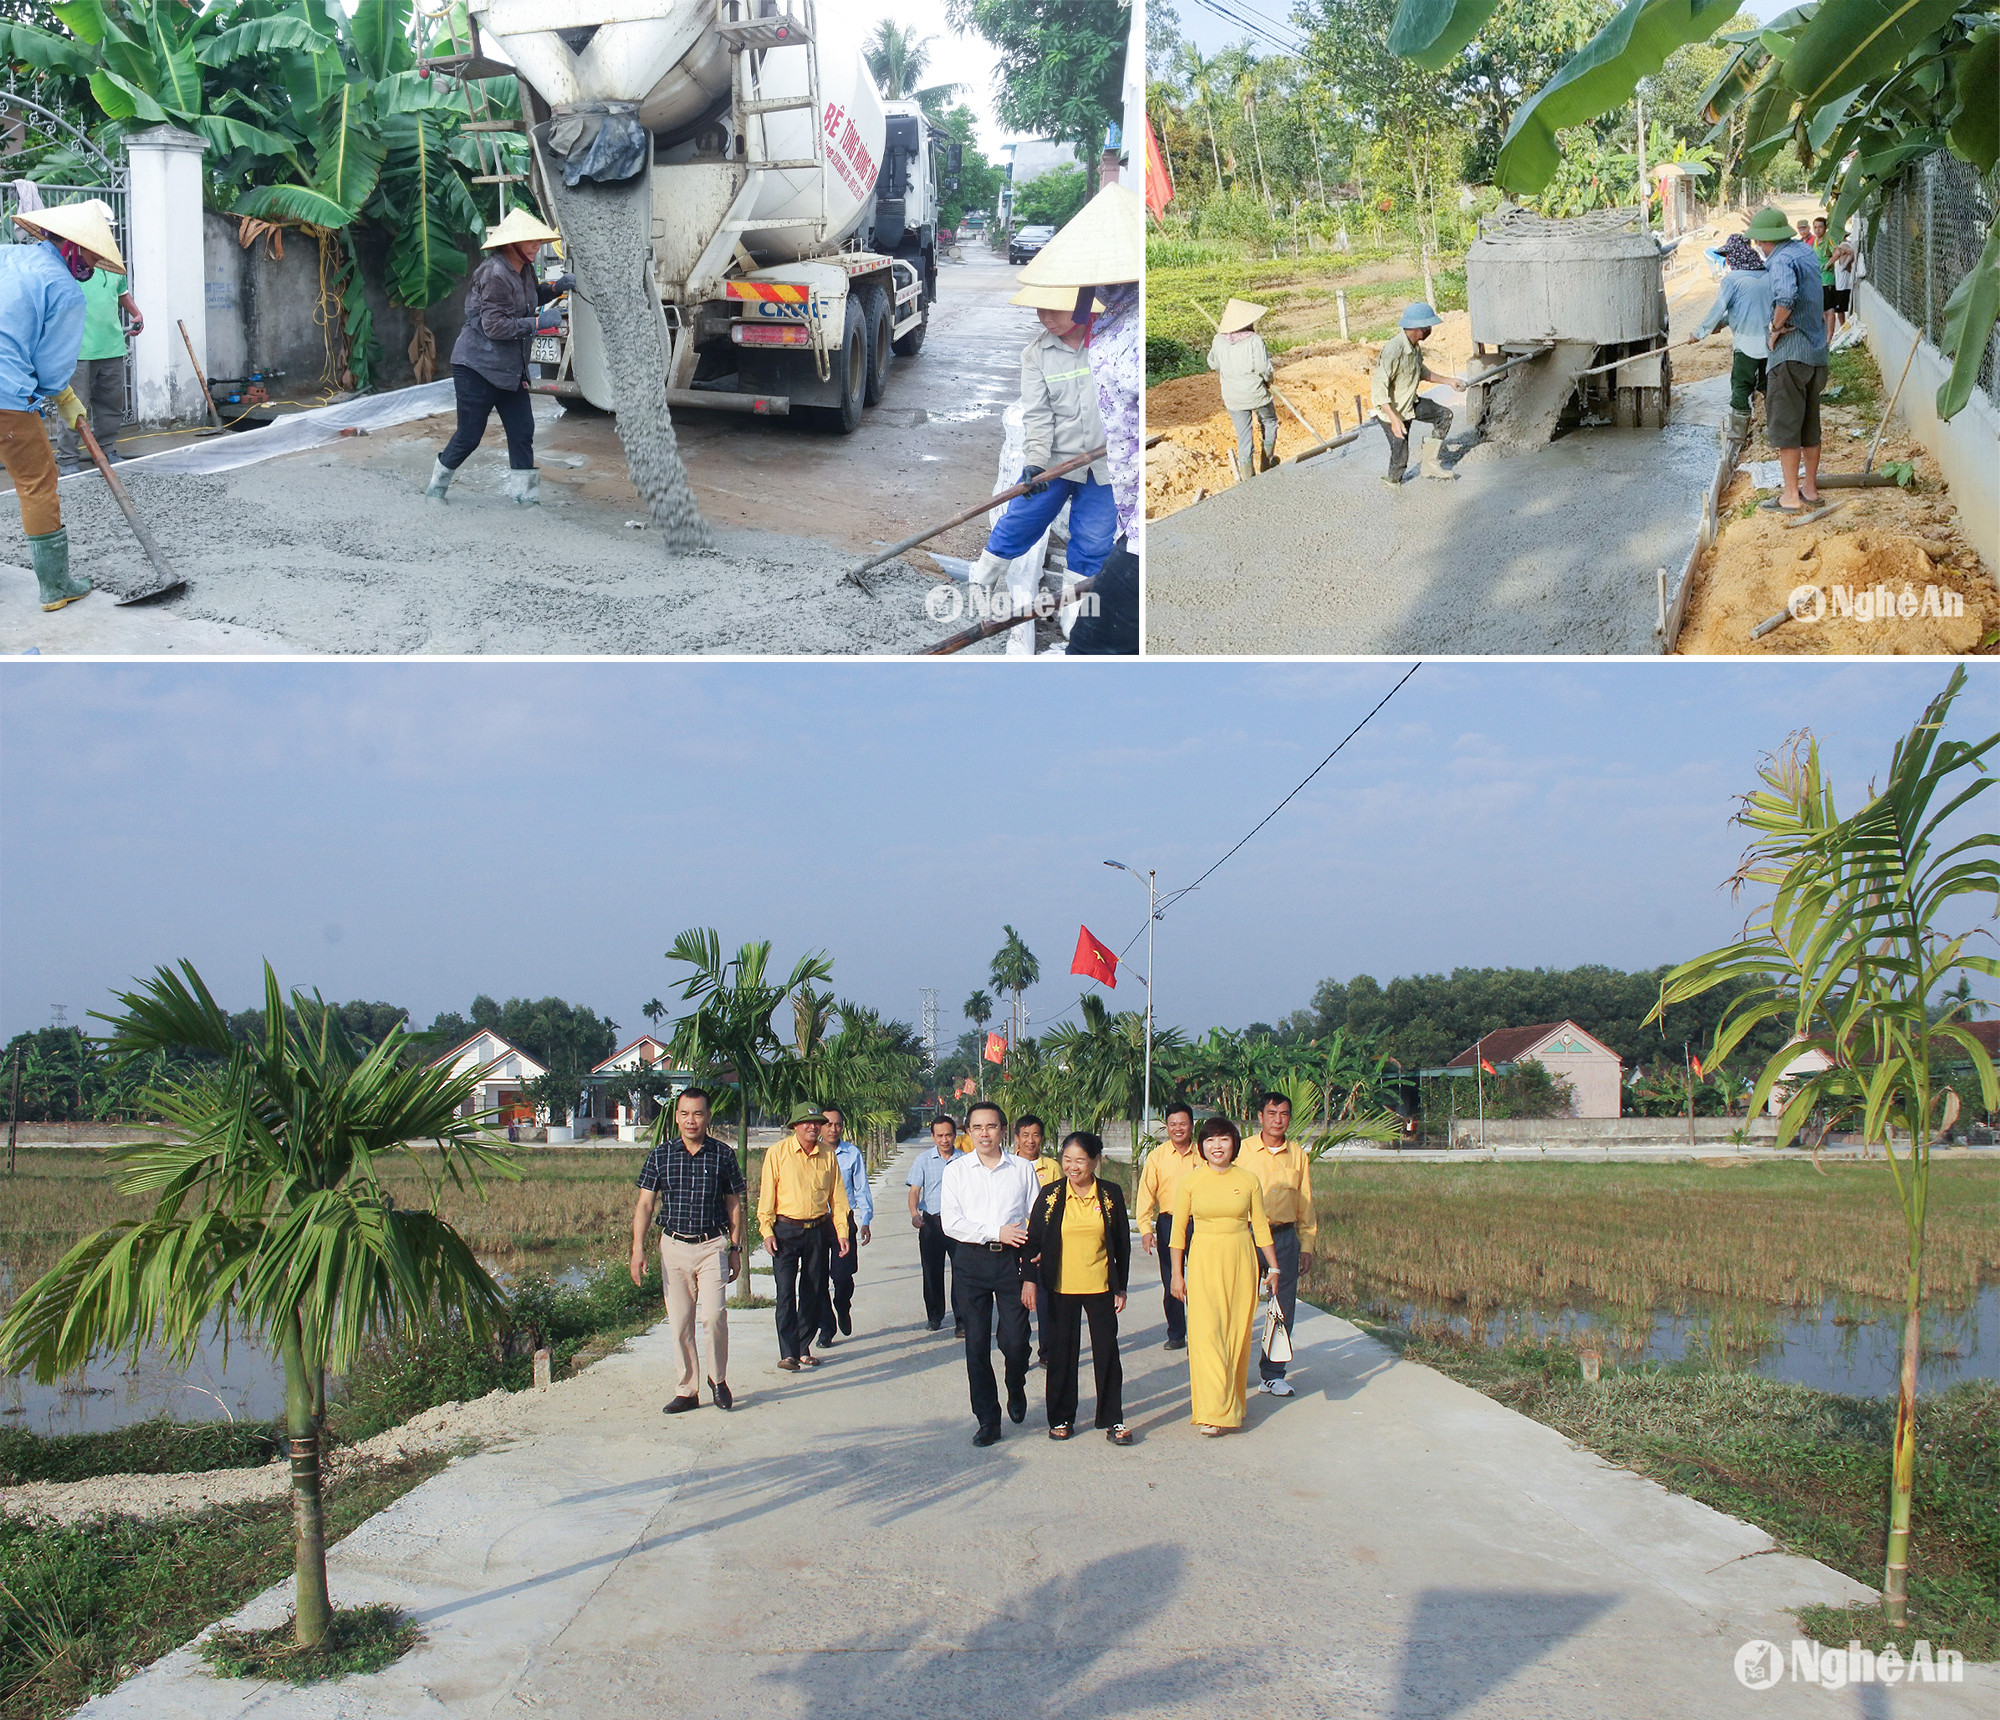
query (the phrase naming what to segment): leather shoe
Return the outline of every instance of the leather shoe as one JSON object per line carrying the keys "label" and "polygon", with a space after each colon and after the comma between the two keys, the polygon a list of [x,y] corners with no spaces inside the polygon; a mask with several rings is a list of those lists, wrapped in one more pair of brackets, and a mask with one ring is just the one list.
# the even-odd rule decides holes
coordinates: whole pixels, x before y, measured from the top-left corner
{"label": "leather shoe", "polygon": [[966,1326],[961,1322],[956,1325],[954,1331],[954,1337],[962,1339],[967,1335]]}
{"label": "leather shoe", "polygon": [[987,1426],[983,1426],[976,1432],[972,1443],[977,1447],[988,1447],[999,1442],[1002,1436],[1000,1427],[997,1423]]}
{"label": "leather shoe", "polygon": [[797,1359],[789,1357],[781,1357],[777,1365],[780,1370],[790,1372],[798,1372],[800,1365]]}
{"label": "leather shoe", "polygon": [[726,1382],[719,1382],[712,1379],[709,1382],[716,1407],[727,1411],[733,1408],[733,1395]]}
{"label": "leather shoe", "polygon": [[1027,1410],[1027,1402],[1024,1394],[1010,1394],[1007,1407],[1007,1412],[1010,1419],[1017,1424],[1024,1421]]}
{"label": "leather shoe", "polygon": [[1163,1348],[1169,1351],[1179,1351],[1186,1349],[1186,1340],[1170,1338],[1164,1342]]}
{"label": "leather shoe", "polygon": [[932,1332],[936,1332],[940,1330],[943,1323],[941,1319],[927,1323],[927,1329]]}
{"label": "leather shoe", "polygon": [[839,1332],[844,1336],[852,1336],[852,1325],[851,1312],[844,1310],[838,1313],[837,1317]]}
{"label": "leather shoe", "polygon": [[681,1414],[699,1407],[699,1395],[681,1395],[674,1398],[664,1406],[663,1413],[670,1415]]}

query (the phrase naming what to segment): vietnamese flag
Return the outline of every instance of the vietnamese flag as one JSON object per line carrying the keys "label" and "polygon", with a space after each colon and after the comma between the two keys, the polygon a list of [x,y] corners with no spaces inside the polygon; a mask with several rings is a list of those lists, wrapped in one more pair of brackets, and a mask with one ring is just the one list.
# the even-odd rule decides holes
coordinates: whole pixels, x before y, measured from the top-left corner
{"label": "vietnamese flag", "polygon": [[1691,1055],[1690,1060],[1693,1073],[1697,1080],[1706,1080],[1705,1075],[1701,1061],[1698,1056]]}
{"label": "vietnamese flag", "polygon": [[1079,936],[1070,972],[1095,980],[1108,988],[1116,988],[1115,972],[1118,958],[1111,950],[1084,927],[1080,927]]}
{"label": "vietnamese flag", "polygon": [[1155,219],[1159,220],[1175,194],[1175,188],[1159,147],[1148,115],[1146,119],[1144,139],[1145,155],[1144,173],[1145,203]]}
{"label": "vietnamese flag", "polygon": [[1484,1073],[1497,1074],[1495,1066],[1482,1055],[1480,1059],[1480,1068]]}
{"label": "vietnamese flag", "polygon": [[986,1035],[983,1055],[984,1060],[998,1064],[1004,1063],[1007,1047],[1007,1040],[1000,1033],[990,1032]]}

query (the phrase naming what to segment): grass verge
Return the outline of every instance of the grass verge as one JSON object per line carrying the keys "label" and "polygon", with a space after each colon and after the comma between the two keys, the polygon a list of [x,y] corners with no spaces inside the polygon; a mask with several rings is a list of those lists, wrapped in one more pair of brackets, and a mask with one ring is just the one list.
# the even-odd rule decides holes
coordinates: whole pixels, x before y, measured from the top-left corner
{"label": "grass verge", "polygon": [[112,1431],[46,1436],[19,1429],[0,1429],[0,1487],[38,1481],[69,1482],[107,1474],[170,1474],[228,1468],[260,1467],[280,1454],[279,1439],[272,1428],[258,1424],[218,1422],[182,1423],[155,1418]]}
{"label": "grass verge", "polygon": [[385,1605],[335,1609],[326,1638],[308,1649],[295,1641],[295,1617],[275,1628],[245,1633],[224,1627],[202,1642],[201,1656],[220,1677],[284,1681],[298,1686],[381,1670],[410,1651],[423,1638],[420,1630],[402,1609]]}
{"label": "grass verge", "polygon": [[[1668,1367],[1608,1369],[1598,1384],[1585,1383],[1575,1353],[1527,1343],[1489,1350],[1448,1328],[1407,1328],[1336,1308],[1412,1360],[1435,1368],[1625,1467],[1762,1528],[1788,1551],[1812,1557],[1873,1588],[1880,1585],[1885,1552],[1893,1401],[1845,1397],[1752,1375]],[[1919,1451],[1913,1510],[1909,1629],[1890,1633],[1877,1606],[1801,1608],[1800,1629],[1818,1642],[1844,1647],[1853,1637],[1874,1648],[1894,1640],[1905,1656],[1918,1636],[1977,1660],[2000,1660],[2000,1382],[1969,1381],[1919,1401]]]}
{"label": "grass verge", "polygon": [[[0,1720],[54,1720],[190,1638],[287,1575],[292,1568],[291,1505],[283,1498],[154,1522],[110,1519],[61,1527],[0,1518]],[[326,1494],[329,1545],[446,1466],[451,1455],[441,1453],[362,1469],[331,1483]]]}

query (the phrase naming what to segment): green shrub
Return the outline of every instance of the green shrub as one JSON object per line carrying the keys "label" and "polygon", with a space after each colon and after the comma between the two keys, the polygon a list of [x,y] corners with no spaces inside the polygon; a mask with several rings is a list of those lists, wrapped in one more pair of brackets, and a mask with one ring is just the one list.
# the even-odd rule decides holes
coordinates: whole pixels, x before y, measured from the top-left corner
{"label": "green shrub", "polygon": [[1148,387],[1186,375],[1202,373],[1206,368],[1206,360],[1203,352],[1174,337],[1149,335],[1146,344],[1146,381]]}
{"label": "green shrub", "polygon": [[154,1418],[112,1431],[48,1436],[21,1429],[0,1430],[0,1485],[11,1486],[33,1481],[70,1482],[107,1474],[171,1474],[263,1465],[280,1454],[278,1431],[268,1425],[220,1422],[180,1423]]}
{"label": "green shrub", "polygon": [[301,1648],[295,1640],[296,1620],[263,1631],[241,1632],[224,1627],[201,1643],[202,1657],[220,1677],[261,1680],[278,1679],[298,1686],[382,1670],[421,1642],[422,1632],[403,1610],[386,1604],[335,1609],[326,1639],[311,1648]]}

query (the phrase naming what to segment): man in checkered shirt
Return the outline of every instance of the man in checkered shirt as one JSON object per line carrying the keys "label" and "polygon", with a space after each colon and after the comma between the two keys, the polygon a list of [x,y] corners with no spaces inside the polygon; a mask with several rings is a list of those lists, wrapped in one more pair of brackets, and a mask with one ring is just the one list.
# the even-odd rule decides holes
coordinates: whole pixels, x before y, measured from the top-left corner
{"label": "man in checkered shirt", "polygon": [[707,1133],[712,1101],[705,1090],[691,1086],[677,1097],[674,1114],[677,1138],[662,1140],[649,1154],[638,1178],[639,1193],[633,1217],[630,1271],[635,1285],[644,1280],[647,1227],[658,1221],[664,1298],[680,1362],[680,1378],[664,1413],[680,1414],[698,1407],[701,1376],[696,1324],[705,1329],[712,1371],[708,1378],[716,1406],[728,1411],[733,1401],[726,1379],[728,1340],[725,1290],[741,1270],[745,1182],[734,1151]]}

